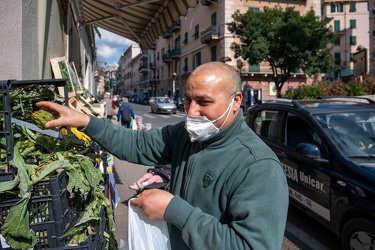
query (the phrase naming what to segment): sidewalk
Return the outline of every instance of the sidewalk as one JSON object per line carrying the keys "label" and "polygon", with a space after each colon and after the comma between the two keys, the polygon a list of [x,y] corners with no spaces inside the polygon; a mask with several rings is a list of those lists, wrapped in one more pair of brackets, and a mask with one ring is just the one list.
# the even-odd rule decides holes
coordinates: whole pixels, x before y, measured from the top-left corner
{"label": "sidewalk", "polygon": [[[115,157],[115,163],[113,169],[114,176],[116,183],[116,187],[118,191],[120,198],[120,202],[117,207],[115,211],[115,221],[116,225],[115,232],[115,238],[119,244],[121,239],[127,242],[128,215],[128,208],[127,203],[130,198],[135,194],[135,191],[129,189],[128,185],[133,183],[146,173],[146,170],[150,167],[130,163],[128,162],[119,160]],[[284,237],[283,245],[281,250],[297,250],[301,249],[288,239],[289,238]]]}

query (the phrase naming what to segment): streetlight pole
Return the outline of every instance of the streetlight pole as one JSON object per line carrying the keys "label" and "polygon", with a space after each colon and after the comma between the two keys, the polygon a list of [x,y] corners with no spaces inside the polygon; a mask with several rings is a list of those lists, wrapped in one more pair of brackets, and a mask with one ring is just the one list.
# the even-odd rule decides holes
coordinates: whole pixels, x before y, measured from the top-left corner
{"label": "streetlight pole", "polygon": [[172,77],[173,78],[172,85],[173,83],[172,90],[172,98],[175,98],[175,79],[177,74],[175,73],[177,72],[173,72]]}

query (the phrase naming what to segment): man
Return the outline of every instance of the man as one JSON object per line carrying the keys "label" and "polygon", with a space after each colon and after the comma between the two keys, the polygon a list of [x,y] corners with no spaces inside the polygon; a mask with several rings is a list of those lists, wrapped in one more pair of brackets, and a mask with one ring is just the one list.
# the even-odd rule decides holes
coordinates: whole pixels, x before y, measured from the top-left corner
{"label": "man", "polygon": [[114,110],[115,106],[114,102],[110,97],[110,93],[105,93],[104,98],[99,102],[101,103],[105,103],[106,117],[111,120],[114,114]]}
{"label": "man", "polygon": [[60,118],[47,123],[46,128],[65,125],[79,127],[102,146],[120,159],[145,165],[171,164],[171,193],[157,189],[144,191],[132,201],[132,205],[141,207],[150,219],[157,220],[163,219],[170,224],[170,240],[172,248],[177,250],[190,249],[256,249],[281,250],[287,214],[288,196],[286,179],[276,155],[245,125],[241,108],[242,98],[240,79],[234,67],[218,62],[211,62],[197,67],[186,83],[186,121],[159,129],[137,131],[127,130],[113,124],[107,120],[83,115],[68,108],[54,103],[41,102],[36,105],[58,111]]}
{"label": "man", "polygon": [[[122,104],[119,108],[119,110],[117,114],[117,121],[121,122],[121,125],[127,128],[131,128],[132,126],[132,119],[135,119],[135,116],[134,111],[132,107],[128,102],[128,98],[124,97],[123,99],[122,97]],[[127,112],[124,112],[125,111]]]}

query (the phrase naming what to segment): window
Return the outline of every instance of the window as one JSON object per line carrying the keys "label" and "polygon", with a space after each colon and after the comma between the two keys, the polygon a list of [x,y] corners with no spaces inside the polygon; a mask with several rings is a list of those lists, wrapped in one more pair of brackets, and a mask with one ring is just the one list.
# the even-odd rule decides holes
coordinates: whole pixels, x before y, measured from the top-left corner
{"label": "window", "polygon": [[184,61],[183,71],[188,71],[188,57],[186,57],[185,56]]}
{"label": "window", "polygon": [[260,12],[260,9],[256,7],[249,7],[248,11],[253,12]]}
{"label": "window", "polygon": [[217,22],[216,12],[214,12],[211,16],[211,24],[212,26],[216,26]]}
{"label": "window", "polygon": [[193,65],[193,69],[194,69],[200,65],[201,65],[201,53],[199,52],[194,55]]}
{"label": "window", "polygon": [[341,31],[340,28],[340,20],[335,20],[334,23],[334,32],[340,32]]}
{"label": "window", "polygon": [[188,32],[185,32],[184,37],[184,39],[182,43],[185,44],[189,43],[188,42]]}
{"label": "window", "polygon": [[341,57],[340,53],[335,53],[334,56],[335,60],[335,64],[338,65],[342,64],[341,63]]}
{"label": "window", "polygon": [[194,38],[197,39],[199,38],[199,25],[198,23],[195,27],[195,29]]}
{"label": "window", "polygon": [[157,55],[157,61],[159,61],[160,52],[158,50]]}
{"label": "window", "polygon": [[343,12],[343,5],[342,3],[340,4],[331,4],[331,13],[332,13],[339,12],[337,13]]}
{"label": "window", "polygon": [[357,44],[356,40],[356,36],[350,36],[350,45],[356,45]]}
{"label": "window", "polygon": [[180,36],[176,37],[178,38],[175,38],[174,44],[174,48],[180,48],[181,47],[180,42]]}
{"label": "window", "polygon": [[341,39],[342,38],[338,37],[335,39],[335,43],[334,44],[338,46],[342,45],[341,44]]}
{"label": "window", "polygon": [[217,55],[216,50],[217,52],[217,47],[216,46],[212,46],[211,49],[211,61],[217,61]]}
{"label": "window", "polygon": [[356,12],[356,3],[350,3],[350,7],[349,12]]}
{"label": "window", "polygon": [[260,64],[253,64],[255,65],[250,65],[249,70],[251,72],[260,72]]}
{"label": "window", "polygon": [[257,113],[254,122],[255,125],[254,130],[256,134],[262,137],[264,137],[271,141],[276,141],[276,133],[277,129],[276,127],[276,123],[278,116],[278,112],[273,110],[264,110],[262,111]]}
{"label": "window", "polygon": [[372,31],[372,35],[375,39],[375,30]]}
{"label": "window", "polygon": [[356,28],[356,20],[355,19],[351,19],[350,22],[350,28]]}
{"label": "window", "polygon": [[350,61],[353,62],[354,60],[354,53],[350,53]]}

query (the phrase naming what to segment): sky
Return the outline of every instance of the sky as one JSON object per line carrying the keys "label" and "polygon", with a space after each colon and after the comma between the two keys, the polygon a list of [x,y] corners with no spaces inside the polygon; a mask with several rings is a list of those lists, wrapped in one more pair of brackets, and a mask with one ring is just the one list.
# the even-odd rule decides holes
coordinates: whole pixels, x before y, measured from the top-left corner
{"label": "sky", "polygon": [[104,63],[111,64],[116,63],[120,60],[121,55],[130,45],[134,43],[134,42],[121,36],[119,36],[104,29],[98,28],[101,35],[100,39],[96,33],[96,43],[98,58],[99,65],[105,67]]}

